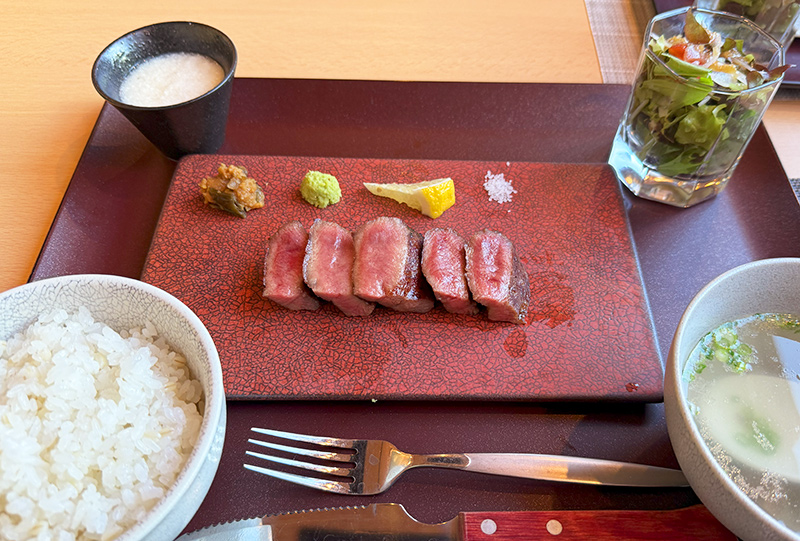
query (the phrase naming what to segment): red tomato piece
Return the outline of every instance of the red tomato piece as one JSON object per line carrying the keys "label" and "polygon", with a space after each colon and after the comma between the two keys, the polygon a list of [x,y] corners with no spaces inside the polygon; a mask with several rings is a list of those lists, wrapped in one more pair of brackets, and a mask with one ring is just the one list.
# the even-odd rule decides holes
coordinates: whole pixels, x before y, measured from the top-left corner
{"label": "red tomato piece", "polygon": [[687,44],[683,60],[689,63],[697,65],[703,65],[707,64],[711,57],[711,53],[701,44]]}
{"label": "red tomato piece", "polygon": [[672,56],[677,58],[681,60],[684,60],[686,49],[686,43],[678,43],[673,45],[668,49],[668,53]]}

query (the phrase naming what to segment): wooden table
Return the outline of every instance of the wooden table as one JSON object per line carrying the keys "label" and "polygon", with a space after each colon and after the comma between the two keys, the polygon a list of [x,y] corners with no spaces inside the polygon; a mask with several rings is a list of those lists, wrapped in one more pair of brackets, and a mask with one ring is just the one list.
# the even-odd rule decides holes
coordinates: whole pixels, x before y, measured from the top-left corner
{"label": "wooden table", "polygon": [[[499,5],[490,0],[444,1],[408,0],[384,2],[365,0],[273,0],[268,2],[189,0],[166,2],[144,0],[136,2],[85,0],[70,2],[44,0],[28,4],[7,2],[0,5],[4,26],[0,47],[5,60],[0,66],[0,114],[4,122],[0,138],[0,160],[4,171],[0,178],[0,230],[0,291],[26,282],[103,102],[92,86],[90,76],[93,60],[107,44],[128,31],[151,23],[172,20],[192,20],[216,26],[235,42],[239,56],[237,76],[253,77],[444,81],[547,82],[602,83],[586,11],[582,0],[562,0],[557,9],[547,0],[511,0]],[[26,204],[8,193],[31,194]]]}
{"label": "wooden table", "polygon": [[[553,20],[536,12],[550,3],[506,5],[507,13],[495,14],[496,3],[466,3],[435,9],[422,2],[380,6],[353,2],[333,12],[311,1],[238,11],[186,3],[157,10],[146,2],[103,18],[81,3],[67,13],[56,4],[14,9],[9,27],[16,28],[40,16],[57,26],[102,19],[111,29],[83,52],[83,72],[62,58],[47,62],[78,89],[72,99],[59,95],[45,110],[35,96],[36,64],[48,57],[42,50],[16,68],[32,72],[15,78],[30,87],[0,94],[2,111],[19,110],[19,124],[3,132],[4,188],[17,186],[22,165],[35,163],[40,173],[28,179],[48,199],[35,208],[17,208],[6,197],[0,205],[0,226],[8,233],[0,241],[0,290],[26,281],[102,104],[89,83],[89,65],[104,44],[125,31],[153,21],[180,18],[200,20],[221,28],[240,46],[240,75],[282,79],[237,81],[228,140],[222,152],[574,162],[603,162],[628,92],[625,85],[425,84],[430,100],[407,112],[395,108],[383,117],[358,116],[357,99],[348,100],[344,82],[318,81],[309,78],[412,79],[451,81],[601,83],[596,56],[579,54],[591,49],[591,34],[582,3],[560,3]],[[324,434],[388,439],[411,452],[485,451],[561,453],[675,466],[661,404],[554,404],[434,402],[241,402],[228,402],[228,434],[218,476],[190,528],[252,515],[321,506],[357,505],[376,501],[403,502],[418,519],[431,522],[450,519],[456,511],[522,509],[669,509],[698,503],[691,489],[631,490],[539,483],[437,470],[410,471],[392,490],[378,497],[346,499],[262,478],[241,468],[249,426],[263,426]],[[764,129],[759,129],[729,189],[713,203],[685,211],[624,195],[663,355],[682,308],[705,281],[736,264],[767,257],[800,255],[800,208],[788,199],[793,196]],[[168,178],[174,164],[157,154],[115,110],[106,108],[70,190],[110,184],[109,171],[120,183],[141,179],[141,171],[155,174],[154,185]],[[46,248],[34,279],[71,270],[109,271],[136,276],[146,244],[109,250],[108,244],[127,231],[115,231],[87,247],[86,260],[64,261],[56,243]],[[296,97],[310,90],[344,96],[335,111],[323,97],[323,115],[300,126],[285,122],[304,106]],[[317,137],[318,128],[342,113],[368,130],[352,130],[344,143],[334,137]],[[575,25],[576,52],[547,53],[546,45],[559,35],[559,24]],[[396,94],[398,83],[355,82],[357,93],[380,100]],[[378,38],[403,42],[416,56],[375,57]],[[85,215],[85,209],[72,215],[66,212],[54,236],[65,240]],[[263,97],[273,94],[289,105],[278,116],[269,117]],[[443,117],[441,105],[454,103],[478,114]],[[415,121],[405,146],[399,144],[398,129],[407,114]],[[547,57],[558,56],[586,63],[567,69]],[[340,65],[340,54],[319,59],[333,44],[351,60]],[[151,205],[142,221],[152,227],[158,208]],[[70,43],[82,43],[87,32],[72,31]],[[101,194],[91,201],[114,203],[114,193]],[[394,21],[403,21],[404,33],[391,33]],[[317,13],[318,27],[307,20],[308,13]],[[80,206],[80,197],[69,197],[66,204]],[[494,44],[505,49],[482,56]],[[98,223],[87,223],[87,232],[98,230]],[[459,22],[443,32],[450,17]],[[441,38],[417,47],[433,34]],[[289,130],[292,137],[282,137],[278,129]],[[380,138],[371,137],[372,130],[383,130]],[[474,41],[489,41],[472,51]]]}
{"label": "wooden table", "polygon": [[[6,2],[0,8],[5,24],[0,49],[7,60],[0,65],[0,114],[4,120],[0,139],[0,162],[5,167],[0,182],[3,193],[15,193],[22,189],[34,195],[34,203],[22,204],[14,197],[0,198],[0,291],[26,282],[103,102],[90,83],[91,64],[104,46],[125,32],[155,22],[170,20],[193,20],[217,26],[235,41],[239,54],[237,76],[379,80],[599,83],[603,81],[585,6],[581,0],[563,0],[556,9],[546,0],[517,0],[504,2],[502,11],[490,0],[431,2],[423,0],[380,2],[349,0],[332,4],[323,0],[280,0],[255,4],[240,0],[227,3],[181,0],[165,4],[152,0],[137,2],[83,0],[68,3],[46,0],[29,4]],[[800,146],[794,134],[800,122],[800,100],[775,100],[764,119],[789,178],[800,177]]]}

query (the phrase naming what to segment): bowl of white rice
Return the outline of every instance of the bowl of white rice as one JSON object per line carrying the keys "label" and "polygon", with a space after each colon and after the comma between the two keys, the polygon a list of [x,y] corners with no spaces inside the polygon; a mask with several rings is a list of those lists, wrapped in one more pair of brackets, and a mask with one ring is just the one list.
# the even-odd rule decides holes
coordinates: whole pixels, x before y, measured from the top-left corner
{"label": "bowl of white rice", "polygon": [[202,502],[215,475],[223,447],[226,420],[225,399],[219,357],[211,337],[197,315],[172,295],[138,280],[108,275],[75,275],[37,281],[0,293],[0,539],[11,541],[33,539],[78,540],[139,540],[172,539],[184,529]]}

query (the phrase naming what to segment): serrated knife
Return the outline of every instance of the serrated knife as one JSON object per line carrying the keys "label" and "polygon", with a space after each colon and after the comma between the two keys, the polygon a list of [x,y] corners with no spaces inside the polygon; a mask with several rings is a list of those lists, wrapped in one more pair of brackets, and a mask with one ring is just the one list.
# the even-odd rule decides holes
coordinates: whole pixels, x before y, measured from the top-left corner
{"label": "serrated knife", "polygon": [[211,526],[179,537],[177,541],[515,541],[551,540],[555,541],[584,540],[603,541],[608,540],[735,541],[736,537],[717,521],[703,505],[668,511],[542,511],[464,512],[448,522],[433,524],[421,523],[410,516],[401,504],[379,503],[361,507],[310,510],[243,520]]}

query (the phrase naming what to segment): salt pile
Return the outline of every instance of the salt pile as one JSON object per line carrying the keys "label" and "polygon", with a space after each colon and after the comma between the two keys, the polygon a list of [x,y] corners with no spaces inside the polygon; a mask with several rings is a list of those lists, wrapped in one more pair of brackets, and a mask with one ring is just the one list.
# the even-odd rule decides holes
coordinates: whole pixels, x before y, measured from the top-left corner
{"label": "salt pile", "polygon": [[506,180],[503,173],[493,174],[488,170],[483,185],[489,196],[489,199],[501,203],[511,202],[513,193],[517,193],[517,190],[513,188],[511,179]]}

